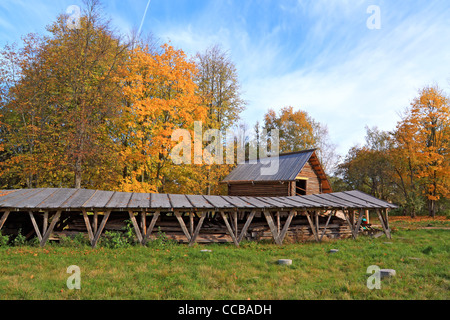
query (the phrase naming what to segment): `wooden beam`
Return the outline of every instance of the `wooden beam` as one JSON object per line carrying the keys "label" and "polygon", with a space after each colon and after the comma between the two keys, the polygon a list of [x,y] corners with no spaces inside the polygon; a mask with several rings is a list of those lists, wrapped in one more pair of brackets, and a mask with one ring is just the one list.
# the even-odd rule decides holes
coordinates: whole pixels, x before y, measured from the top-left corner
{"label": "wooden beam", "polygon": [[[35,219],[34,215],[32,211],[29,211],[29,215],[31,220],[36,234],[40,243],[42,240],[42,236],[38,226]],[[45,234],[45,231],[42,232]]]}
{"label": "wooden beam", "polygon": [[145,245],[148,241],[151,234],[158,219],[160,215],[160,211],[156,211],[154,214],[150,224],[145,235],[143,239],[143,245]]}
{"label": "wooden beam", "polygon": [[179,212],[175,211],[174,213],[188,241],[192,240],[191,239],[191,236],[189,232],[181,215]]}
{"label": "wooden beam", "polygon": [[46,230],[47,232],[48,224],[48,211],[46,211],[44,212],[43,223],[43,234],[45,234]]}
{"label": "wooden beam", "polygon": [[282,245],[281,244],[277,230],[273,220],[272,216],[270,212],[266,210],[263,210],[264,215],[268,224],[272,234],[275,241],[278,245]]}
{"label": "wooden beam", "polygon": [[98,212],[96,211],[94,211],[93,222],[93,230],[94,234],[97,234],[98,226]]}
{"label": "wooden beam", "polygon": [[141,212],[141,225],[142,235],[145,235],[147,230],[145,229],[147,229],[146,216],[147,214],[145,210],[144,210],[142,211]]}
{"label": "wooden beam", "polygon": [[10,211],[5,211],[2,216],[0,220],[0,230],[1,230],[8,217],[10,213]]}
{"label": "wooden beam", "polygon": [[138,224],[134,215],[134,212],[131,210],[129,210],[129,216],[136,234],[139,243],[142,244],[143,240],[142,233],[140,229]]}
{"label": "wooden beam", "polygon": [[89,218],[85,209],[82,210],[84,220],[88,234],[89,240],[92,246],[92,243],[94,239],[94,234],[92,230],[91,224]]}
{"label": "wooden beam", "polygon": [[56,212],[56,213],[53,217],[49,227],[47,229],[40,242],[40,246],[43,247],[44,247],[54,228],[57,222],[58,222],[62,212],[61,210],[60,210]]}
{"label": "wooden beam", "polygon": [[220,211],[220,215],[221,215],[224,221],[228,231],[234,243],[237,247],[239,247],[239,243],[236,238],[232,229],[228,221],[228,219],[226,215],[223,211]]}
{"label": "wooden beam", "polygon": [[[104,215],[102,221],[95,234],[94,238],[92,242],[92,247],[95,248],[101,235],[106,224],[108,220],[111,213],[111,210],[109,210],[104,213]],[[94,214],[94,221],[96,220]]]}
{"label": "wooden beam", "polygon": [[192,235],[191,239],[189,243],[189,246],[192,246],[195,242],[197,237],[198,237],[200,230],[202,226],[207,213],[203,211],[200,219],[195,230]]}
{"label": "wooden beam", "polygon": [[316,227],[314,226],[314,222],[312,220],[308,211],[305,211],[306,216],[310,226],[313,234],[317,242],[319,242],[319,238],[317,233],[316,231]]}
{"label": "wooden beam", "polygon": [[386,236],[390,239],[392,238],[391,233],[390,235],[390,231],[388,227],[389,226],[386,226],[384,218],[382,214],[381,210],[377,209],[376,211],[382,226]]}
{"label": "wooden beam", "polygon": [[322,232],[322,234],[319,240],[321,242],[325,234],[330,221],[331,221],[332,216],[336,213],[336,210],[333,210],[330,214],[328,218],[325,226]]}
{"label": "wooden beam", "polygon": [[282,244],[284,240],[288,230],[293,218],[296,214],[296,212],[294,211],[290,211],[289,215],[280,234],[279,235],[279,239],[281,243]]}
{"label": "wooden beam", "polygon": [[238,224],[237,211],[234,211],[233,214],[234,225],[235,237],[238,238]]}
{"label": "wooden beam", "polygon": [[239,244],[243,239],[243,238],[247,232],[248,229],[257,211],[253,210],[248,217],[246,222],[243,227],[239,236],[237,240]]}
{"label": "wooden beam", "polygon": [[355,230],[355,239],[356,239],[360,230],[361,225],[362,221],[363,217],[364,219],[364,214],[362,209],[360,210],[360,214]]}
{"label": "wooden beam", "polygon": [[191,239],[194,233],[194,214],[195,213],[191,212],[189,214],[189,232],[191,236]]}

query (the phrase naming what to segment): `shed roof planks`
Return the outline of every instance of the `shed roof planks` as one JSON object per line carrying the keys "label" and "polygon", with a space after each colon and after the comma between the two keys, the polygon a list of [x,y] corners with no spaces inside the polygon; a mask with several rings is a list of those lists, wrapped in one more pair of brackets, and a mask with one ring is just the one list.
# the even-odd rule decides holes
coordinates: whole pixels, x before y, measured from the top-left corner
{"label": "shed roof planks", "polygon": [[178,210],[228,210],[232,209],[241,210],[251,209],[282,210],[288,210],[297,209],[304,210],[315,208],[330,209],[334,208],[343,209],[385,209],[396,208],[397,206],[381,200],[359,191],[352,191],[318,195],[282,197],[254,197],[232,196],[213,196],[166,194],[134,193],[79,189],[63,189],[48,188],[40,189],[0,190],[0,208],[19,211],[24,210],[53,210],[76,211],[84,209],[121,211],[126,210],[165,210],[169,211]]}

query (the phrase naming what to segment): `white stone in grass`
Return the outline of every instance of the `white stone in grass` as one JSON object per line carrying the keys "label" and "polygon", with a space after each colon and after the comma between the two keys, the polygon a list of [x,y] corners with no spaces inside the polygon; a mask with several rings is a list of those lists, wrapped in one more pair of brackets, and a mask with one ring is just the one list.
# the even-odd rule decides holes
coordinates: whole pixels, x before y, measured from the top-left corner
{"label": "white stone in grass", "polygon": [[212,250],[206,249],[203,249],[199,251],[203,252],[212,252]]}
{"label": "white stone in grass", "polygon": [[380,273],[381,278],[385,278],[392,277],[396,276],[396,271],[393,269],[382,269],[381,268]]}
{"label": "white stone in grass", "polygon": [[292,265],[292,260],[288,259],[279,259],[278,262],[279,265]]}
{"label": "white stone in grass", "polygon": [[337,249],[330,249],[329,253],[336,253],[340,250]]}

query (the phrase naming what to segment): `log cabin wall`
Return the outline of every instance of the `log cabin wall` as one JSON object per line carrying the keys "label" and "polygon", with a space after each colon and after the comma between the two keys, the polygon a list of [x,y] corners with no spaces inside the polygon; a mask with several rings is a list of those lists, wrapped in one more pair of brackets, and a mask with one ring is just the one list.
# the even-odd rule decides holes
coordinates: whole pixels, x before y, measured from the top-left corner
{"label": "log cabin wall", "polygon": [[302,178],[307,178],[307,184],[306,195],[310,195],[323,193],[322,192],[321,187],[321,182],[309,161],[305,164],[305,166],[304,167],[297,177],[297,178],[301,177]]}
{"label": "log cabin wall", "polygon": [[263,197],[290,196],[290,182],[281,182],[267,181],[269,182],[247,183],[239,183],[229,184],[228,189],[228,196],[244,196]]}

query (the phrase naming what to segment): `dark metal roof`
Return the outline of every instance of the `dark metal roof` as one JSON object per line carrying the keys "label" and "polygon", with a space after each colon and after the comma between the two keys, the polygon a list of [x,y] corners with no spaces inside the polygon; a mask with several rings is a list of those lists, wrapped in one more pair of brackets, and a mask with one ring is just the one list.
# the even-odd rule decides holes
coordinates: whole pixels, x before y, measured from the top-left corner
{"label": "dark metal roof", "polygon": [[0,190],[0,209],[23,211],[34,210],[53,210],[78,211],[83,209],[90,210],[113,210],[113,211],[146,209],[151,210],[197,210],[208,209],[212,210],[229,209],[282,209],[286,210],[305,209],[367,209],[376,208],[380,209],[397,208],[397,206],[378,199],[359,191],[353,191],[304,196],[276,197],[213,196],[168,194],[132,193],[93,190],[77,189],[62,189],[49,188],[41,189]]}
{"label": "dark metal roof", "polygon": [[[258,160],[257,163],[249,163],[239,164],[222,182],[239,181],[293,181],[301,171],[311,157],[315,150],[307,150],[304,151],[286,154],[275,157],[266,158]],[[262,169],[270,167],[268,160],[279,161],[277,173],[272,175],[261,175]]]}

